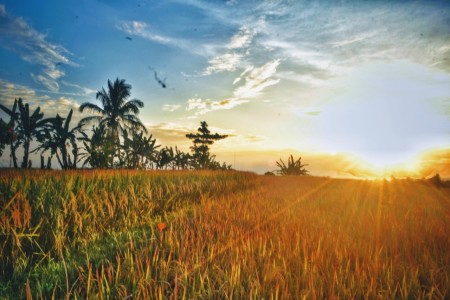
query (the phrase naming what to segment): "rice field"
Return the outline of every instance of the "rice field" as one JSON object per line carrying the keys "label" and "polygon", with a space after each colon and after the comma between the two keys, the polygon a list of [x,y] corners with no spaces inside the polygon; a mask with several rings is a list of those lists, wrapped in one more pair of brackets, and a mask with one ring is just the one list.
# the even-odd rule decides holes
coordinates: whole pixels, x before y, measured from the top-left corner
{"label": "rice field", "polygon": [[167,171],[17,171],[1,170],[0,178],[0,299],[245,299],[445,299],[450,297],[450,189],[438,188],[421,181],[403,180],[386,181],[350,180],[310,177],[290,177],[260,176],[250,173],[226,171],[219,172]]}

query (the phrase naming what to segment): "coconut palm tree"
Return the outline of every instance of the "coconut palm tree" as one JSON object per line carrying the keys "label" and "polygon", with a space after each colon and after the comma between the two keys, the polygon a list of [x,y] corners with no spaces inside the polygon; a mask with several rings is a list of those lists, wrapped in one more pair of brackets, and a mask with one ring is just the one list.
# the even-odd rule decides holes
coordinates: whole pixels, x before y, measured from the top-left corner
{"label": "coconut palm tree", "polygon": [[109,135],[116,145],[116,155],[119,156],[120,135],[119,131],[124,131],[128,129],[135,130],[139,129],[147,132],[145,127],[136,115],[139,113],[139,109],[143,107],[144,103],[140,100],[134,99],[127,101],[130,96],[131,85],[125,83],[124,79],[115,78],[117,79],[113,82],[108,79],[108,90],[103,89],[97,92],[96,99],[101,101],[101,106],[88,102],[86,102],[81,105],[79,109],[80,112],[87,110],[97,114],[97,115],[86,117],[80,121],[80,125],[84,125],[88,123],[95,122],[99,123],[100,125],[104,124],[108,130]]}

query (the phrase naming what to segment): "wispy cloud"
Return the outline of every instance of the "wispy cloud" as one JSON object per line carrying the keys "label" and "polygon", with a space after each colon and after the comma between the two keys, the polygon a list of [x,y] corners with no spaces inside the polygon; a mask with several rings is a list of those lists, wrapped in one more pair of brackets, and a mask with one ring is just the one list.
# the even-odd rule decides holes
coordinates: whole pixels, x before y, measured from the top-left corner
{"label": "wispy cloud", "polygon": [[231,98],[233,99],[226,99],[218,101],[213,101],[209,99],[196,98],[192,98],[187,101],[187,105],[186,110],[189,111],[195,111],[195,116],[203,115],[211,111],[219,110],[223,110],[227,109],[228,110],[233,108],[244,103],[248,102],[248,100]]}
{"label": "wispy cloud", "polygon": [[276,72],[277,68],[282,60],[278,59],[275,59],[271,61],[258,68],[253,68],[251,71],[245,70],[242,76],[245,76],[245,83],[234,91],[234,99],[246,99],[253,98],[257,96],[266,88],[273,85],[279,83],[280,79],[272,79],[272,77]]}
{"label": "wispy cloud", "polygon": [[340,47],[349,45],[354,43],[363,41],[368,39],[376,35],[376,33],[374,32],[368,32],[360,34],[338,41],[330,43],[334,47]]}
{"label": "wispy cloud", "polygon": [[203,75],[209,75],[226,71],[235,71],[237,68],[242,67],[241,65],[244,58],[250,55],[250,51],[249,48],[255,35],[257,34],[258,30],[264,26],[264,20],[263,19],[255,24],[253,28],[246,26],[242,26],[238,32],[230,38],[229,42],[224,47],[225,52],[214,57],[208,60],[208,67],[204,70]]}
{"label": "wispy cloud", "polygon": [[237,49],[241,48],[248,47],[252,41],[252,40],[256,33],[256,31],[251,29],[247,27],[242,27],[238,33],[231,37],[231,38],[227,47],[227,48],[232,49]]}
{"label": "wispy cloud", "polygon": [[129,21],[127,22],[123,22],[117,25],[116,28],[130,35],[134,35],[157,43],[166,44],[170,44],[174,42],[174,39],[166,36],[156,34],[150,31],[150,26],[146,22],[136,21]]}
{"label": "wispy cloud", "polygon": [[213,58],[208,61],[209,66],[207,67],[203,73],[203,75],[208,75],[225,71],[232,71],[236,70],[241,61],[241,60],[244,56],[243,54],[235,53],[225,53],[225,54],[217,56]]}
{"label": "wispy cloud", "polygon": [[234,80],[233,85],[241,81],[244,82],[235,89],[232,96],[226,99],[215,101],[209,99],[195,98],[188,99],[186,110],[189,111],[195,111],[195,116],[202,115],[212,111],[218,110],[231,109],[249,101],[253,98],[258,97],[266,87],[275,85],[279,83],[280,79],[271,78],[275,75],[277,68],[281,62],[280,58],[270,61],[260,67],[256,68],[252,66],[244,70],[239,77]]}
{"label": "wispy cloud", "polygon": [[163,111],[173,112],[179,109],[180,107],[181,109],[181,105],[179,104],[164,104],[162,108]]}
{"label": "wispy cloud", "polygon": [[[450,53],[448,23],[448,14],[443,13],[450,8],[450,5],[436,2],[417,1],[413,3],[399,2],[369,2],[356,2],[351,5],[337,5],[330,9],[320,2],[310,3],[299,2],[279,3],[276,21],[266,21],[265,34],[254,41],[260,47],[254,47],[259,56],[283,57],[291,67],[290,74],[281,73],[280,77],[287,75],[294,81],[318,87],[327,79],[345,74],[354,67],[365,63],[398,60],[406,60],[450,71]],[[265,14],[269,15],[270,11],[265,8]]]}
{"label": "wispy cloud", "polygon": [[77,84],[72,83],[65,81],[61,81],[62,84],[66,86],[75,88],[83,92],[82,93],[81,95],[88,96],[96,93],[97,91],[93,89],[86,87],[81,86]]}
{"label": "wispy cloud", "polygon": [[10,15],[6,10],[5,5],[0,5],[0,42],[3,48],[5,48],[20,55],[22,59],[30,63],[41,65],[43,68],[41,74],[31,74],[35,81],[42,84],[51,91],[59,91],[58,79],[65,75],[64,71],[59,67],[63,64],[74,66],[77,65],[69,58],[70,52],[60,45],[49,43],[45,35],[40,33],[34,29],[23,19]]}

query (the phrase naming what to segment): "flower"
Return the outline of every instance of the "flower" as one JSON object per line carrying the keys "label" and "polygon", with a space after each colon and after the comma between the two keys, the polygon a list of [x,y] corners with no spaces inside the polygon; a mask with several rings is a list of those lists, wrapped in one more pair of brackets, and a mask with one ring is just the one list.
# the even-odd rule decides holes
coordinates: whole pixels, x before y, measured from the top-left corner
{"label": "flower", "polygon": [[165,223],[160,222],[160,223],[157,224],[157,227],[160,232],[162,232],[166,227]]}

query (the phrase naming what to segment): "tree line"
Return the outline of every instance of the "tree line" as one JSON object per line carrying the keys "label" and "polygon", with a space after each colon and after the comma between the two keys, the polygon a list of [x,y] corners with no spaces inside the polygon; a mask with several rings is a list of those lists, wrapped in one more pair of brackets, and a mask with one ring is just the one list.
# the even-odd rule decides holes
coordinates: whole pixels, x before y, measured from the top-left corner
{"label": "tree line", "polygon": [[[185,135],[193,143],[190,148],[191,152],[184,152],[176,147],[164,147],[156,144],[156,140],[147,130],[137,115],[145,104],[140,100],[136,99],[128,100],[131,94],[131,86],[122,79],[117,78],[114,82],[108,80],[108,88],[97,92],[96,99],[100,101],[101,105],[88,102],[82,104],[79,108],[80,113],[88,112],[95,113],[81,119],[79,123],[71,127],[73,109],[64,118],[58,114],[54,117],[46,118],[38,106],[32,113],[29,106],[22,98],[15,99],[12,109],[0,104],[0,109],[4,111],[10,119],[5,121],[0,118],[0,157],[8,146],[10,153],[11,165],[15,168],[32,168],[30,156],[33,152],[41,155],[41,168],[51,168],[51,159],[55,157],[61,169],[73,169],[89,167],[106,169],[115,168],[140,169],[176,169],[180,170],[195,169],[231,169],[231,165],[224,163],[219,163],[210,152],[210,146],[216,141],[228,137],[217,133],[211,133],[206,122],[201,122],[197,132]],[[20,147],[23,151],[23,157],[20,164],[16,153]],[[30,149],[32,141],[38,144],[36,148]],[[88,128],[92,129],[90,137],[86,132]],[[43,156],[48,153],[47,162]]]}

